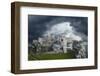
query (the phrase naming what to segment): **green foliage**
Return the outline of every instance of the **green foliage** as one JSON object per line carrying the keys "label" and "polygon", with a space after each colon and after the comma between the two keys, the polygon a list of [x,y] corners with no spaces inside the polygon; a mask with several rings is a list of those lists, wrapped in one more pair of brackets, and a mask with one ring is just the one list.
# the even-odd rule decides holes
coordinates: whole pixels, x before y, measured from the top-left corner
{"label": "green foliage", "polygon": [[34,55],[30,53],[29,52],[28,60],[49,60],[62,59],[74,59],[75,58],[73,53],[71,52],[69,53],[64,53],[52,54],[42,54],[44,53],[40,54],[36,54]]}

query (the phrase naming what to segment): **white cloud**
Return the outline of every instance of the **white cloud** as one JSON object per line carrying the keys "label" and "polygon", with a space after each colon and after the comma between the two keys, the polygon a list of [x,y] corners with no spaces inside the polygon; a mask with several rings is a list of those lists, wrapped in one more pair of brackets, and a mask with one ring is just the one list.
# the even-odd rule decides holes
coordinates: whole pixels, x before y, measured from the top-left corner
{"label": "white cloud", "polygon": [[63,22],[61,23],[53,25],[50,29],[49,27],[49,30],[44,33],[44,35],[51,34],[58,35],[62,35],[62,34],[67,37],[71,38],[75,40],[79,40],[77,41],[82,40],[82,36],[76,31],[75,32],[75,28],[69,24],[72,24],[69,22]]}

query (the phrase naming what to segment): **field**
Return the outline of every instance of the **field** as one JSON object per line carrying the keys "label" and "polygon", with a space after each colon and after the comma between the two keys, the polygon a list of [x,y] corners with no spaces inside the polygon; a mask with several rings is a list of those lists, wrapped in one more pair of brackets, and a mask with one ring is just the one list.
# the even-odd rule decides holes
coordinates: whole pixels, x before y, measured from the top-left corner
{"label": "field", "polygon": [[62,59],[74,59],[75,57],[73,53],[71,52],[69,53],[65,53],[53,54],[42,54],[44,53],[40,54],[36,54],[34,55],[30,53],[29,52],[28,59],[29,61],[34,60],[49,60]]}

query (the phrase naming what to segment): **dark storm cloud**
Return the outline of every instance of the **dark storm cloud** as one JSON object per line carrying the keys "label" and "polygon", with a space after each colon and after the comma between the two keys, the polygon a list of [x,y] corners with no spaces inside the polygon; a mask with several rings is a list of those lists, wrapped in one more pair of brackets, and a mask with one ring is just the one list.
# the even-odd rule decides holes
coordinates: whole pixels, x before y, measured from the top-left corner
{"label": "dark storm cloud", "polygon": [[77,32],[80,32],[86,35],[88,34],[87,30],[88,32],[87,28],[88,30],[88,23],[87,25],[88,18],[86,17],[71,17],[65,16],[67,17],[63,16],[49,16],[35,15],[29,15],[28,18],[28,38],[29,42],[32,42],[33,39],[37,39],[37,38],[42,36],[42,35],[45,31],[49,30],[49,27],[50,29],[53,25],[63,22],[71,22],[71,26],[73,26]]}

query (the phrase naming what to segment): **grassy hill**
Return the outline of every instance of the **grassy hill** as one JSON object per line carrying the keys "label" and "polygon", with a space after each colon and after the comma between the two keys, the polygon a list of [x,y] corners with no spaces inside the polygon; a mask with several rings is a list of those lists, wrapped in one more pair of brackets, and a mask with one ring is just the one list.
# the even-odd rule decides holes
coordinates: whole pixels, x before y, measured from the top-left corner
{"label": "grassy hill", "polygon": [[64,53],[52,54],[42,54],[44,53],[40,54],[36,54],[34,55],[30,53],[29,52],[28,59],[29,60],[49,60],[62,59],[74,59],[75,57],[73,53],[71,52],[69,53]]}

